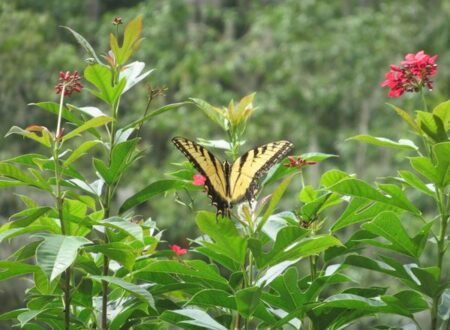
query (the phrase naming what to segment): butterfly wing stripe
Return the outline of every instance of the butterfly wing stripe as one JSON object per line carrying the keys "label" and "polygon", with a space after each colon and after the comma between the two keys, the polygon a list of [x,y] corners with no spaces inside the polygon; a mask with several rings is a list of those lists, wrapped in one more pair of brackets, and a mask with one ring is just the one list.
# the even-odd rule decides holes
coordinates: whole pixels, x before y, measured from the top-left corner
{"label": "butterfly wing stripe", "polygon": [[287,141],[279,141],[264,145],[249,151],[233,163],[230,174],[231,198],[232,202],[237,202],[247,197],[253,198],[254,190],[256,187],[257,180],[279,161],[289,152],[293,145]]}
{"label": "butterfly wing stripe", "polygon": [[214,205],[221,204],[226,198],[225,194],[226,188],[225,182],[226,182],[223,166],[220,161],[215,158],[214,155],[205,148],[188,139],[175,137],[171,140],[177,148],[181,151],[201,174],[206,177],[206,184],[208,188],[208,193],[212,199]]}

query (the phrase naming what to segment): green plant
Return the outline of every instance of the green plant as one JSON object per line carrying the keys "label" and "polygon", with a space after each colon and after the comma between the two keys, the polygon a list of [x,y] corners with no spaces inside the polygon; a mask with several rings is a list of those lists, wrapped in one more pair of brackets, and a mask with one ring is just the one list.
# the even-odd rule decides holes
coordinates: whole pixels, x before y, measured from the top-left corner
{"label": "green plant", "polygon": [[[141,43],[142,20],[138,16],[126,25],[120,42],[119,21],[115,21],[116,32],[110,36],[110,50],[102,62],[88,42],[77,32],[67,28],[90,56],[83,76],[90,86],[83,88],[78,73],[61,72],[56,91],[60,96],[60,103],[40,102],[33,105],[56,116],[56,131],[40,125],[33,125],[23,129],[14,125],[6,135],[20,135],[41,145],[42,151],[22,155],[0,162],[1,187],[26,186],[31,195],[18,195],[25,205],[24,209],[10,217],[11,221],[0,227],[0,240],[10,240],[25,234],[32,234],[31,238],[6,260],[0,261],[1,280],[33,273],[35,285],[27,291],[26,307],[1,315],[2,320],[16,318],[23,328],[39,328],[43,324],[59,329],[116,328],[123,325],[122,314],[132,314],[135,310],[154,311],[156,307],[152,295],[138,284],[132,283],[133,277],[129,273],[136,263],[145,262],[154,252],[160,238],[153,221],[131,214],[119,215],[113,205],[117,190],[127,172],[144,155],[138,144],[140,131],[144,123],[163,113],[181,107],[184,103],[172,104],[150,111],[153,98],[161,92],[157,90],[149,90],[147,106],[137,118],[127,124],[121,121],[121,96],[151,74],[152,70],[144,72],[145,63],[139,61],[128,62]],[[83,89],[93,95],[97,106],[78,106],[66,103],[66,98]],[[93,165],[91,173],[80,173],[77,163],[89,157]],[[41,204],[32,199],[32,190],[37,190],[45,202]],[[36,264],[30,264],[29,259],[34,259]]]}

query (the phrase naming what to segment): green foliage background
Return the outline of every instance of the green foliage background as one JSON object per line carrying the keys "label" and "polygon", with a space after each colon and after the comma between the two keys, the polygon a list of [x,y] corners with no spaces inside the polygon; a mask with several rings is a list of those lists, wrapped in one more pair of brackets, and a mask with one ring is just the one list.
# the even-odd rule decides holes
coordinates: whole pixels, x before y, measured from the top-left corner
{"label": "green foliage background", "polygon": [[[182,101],[190,97],[202,98],[214,105],[221,106],[257,90],[256,103],[258,108],[248,129],[248,147],[279,139],[287,139],[295,143],[295,154],[311,151],[339,154],[339,158],[322,166],[336,166],[368,180],[393,173],[395,165],[405,160],[362,144],[344,141],[347,137],[358,134],[384,135],[396,140],[405,134],[400,121],[386,105],[387,91],[378,87],[391,63],[400,62],[404,54],[424,50],[430,54],[439,54],[438,71],[432,96],[435,103],[444,100],[450,85],[450,3],[444,0],[390,1],[364,0],[339,0],[335,1],[293,0],[280,1],[211,0],[120,1],[116,0],[56,1],[13,0],[0,3],[0,115],[0,137],[13,125],[24,127],[31,124],[52,125],[53,117],[26,105],[31,102],[57,99],[53,89],[60,70],[81,70],[85,65],[79,60],[85,55],[70,34],[59,26],[69,26],[85,36],[94,46],[107,52],[107,39],[103,38],[114,28],[110,23],[114,16],[122,16],[125,22],[139,14],[143,15],[145,39],[137,56],[156,69],[148,82],[154,87],[168,87],[166,96],[157,100],[160,104]],[[188,137],[221,138],[221,133],[208,125],[203,115],[192,107],[187,107],[160,118],[144,128],[142,144],[151,150],[128,179],[129,187],[119,193],[123,199],[149,183],[150,178],[160,178],[171,169],[170,163],[183,159],[169,141],[175,134]],[[138,212],[154,219],[162,229],[168,228],[165,238],[171,241],[186,244],[188,238],[194,238],[192,215],[187,216],[182,206],[175,206],[172,195],[141,206]],[[131,116],[144,110],[147,90],[141,87],[126,96],[121,116]],[[35,148],[34,144],[15,138],[1,138],[0,143],[0,158],[4,159]],[[3,221],[20,207],[13,193],[20,193],[20,189],[1,192],[0,217]],[[1,289],[2,310],[9,310],[20,301],[19,288],[9,286]],[[307,172],[308,182],[315,182],[325,167],[317,167]],[[403,108],[414,108],[416,99],[405,96],[402,100]],[[208,207],[208,201],[201,195],[195,205]],[[81,94],[76,103],[83,103],[86,96]],[[6,243],[2,248],[8,255]]]}

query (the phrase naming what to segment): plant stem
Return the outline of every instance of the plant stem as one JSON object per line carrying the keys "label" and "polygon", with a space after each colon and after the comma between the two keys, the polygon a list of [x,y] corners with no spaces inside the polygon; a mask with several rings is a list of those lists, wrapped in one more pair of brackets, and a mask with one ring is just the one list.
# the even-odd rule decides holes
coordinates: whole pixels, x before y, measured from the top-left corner
{"label": "plant stem", "polygon": [[[67,234],[67,229],[64,222],[63,216],[64,212],[63,211],[64,203],[61,188],[61,184],[62,174],[60,170],[59,158],[60,140],[62,138],[61,129],[62,113],[65,89],[65,84],[63,84],[61,92],[58,115],[56,132],[52,149],[52,154],[54,162],[55,172],[55,202],[60,222],[61,232],[62,236]],[[71,267],[68,267],[64,272],[64,285],[63,290],[64,312],[64,329],[69,330],[70,328],[70,304],[71,300],[70,293]]]}
{"label": "plant stem", "polygon": [[315,256],[310,256],[309,259],[310,268],[311,276],[311,281],[315,280],[316,276],[316,263]]}
{"label": "plant stem", "polygon": [[239,312],[236,312],[236,316],[234,329],[237,330],[239,330],[240,320],[240,316]]}
{"label": "plant stem", "polygon": [[[445,242],[447,228],[449,216],[447,208],[445,204],[445,194],[441,189],[436,187],[436,202],[437,202],[440,214],[440,229],[437,244],[437,266],[439,270],[439,281],[443,280],[442,279],[443,272],[442,270],[444,255],[446,251]],[[441,295],[439,292],[433,299],[431,313],[431,330],[437,329],[438,315],[438,306]]]}
{"label": "plant stem", "polygon": [[[113,149],[115,144],[116,134],[116,126],[117,116],[118,112],[119,100],[112,106],[113,119],[111,123],[110,138],[109,162],[109,166],[111,166],[113,153]],[[102,281],[102,308],[101,329],[106,330],[108,327],[108,320],[107,316],[108,306],[108,281]],[[110,210],[115,188],[113,184],[107,184],[106,188],[104,205],[105,211],[104,218],[106,219],[110,217]],[[109,258],[105,255],[103,255],[103,265],[102,276],[108,276],[109,272]],[[105,228],[105,243],[108,243],[108,230],[109,229]]]}
{"label": "plant stem", "polygon": [[[107,313],[108,293],[108,282],[104,281],[102,281],[102,320],[101,318],[102,326],[101,324],[102,329],[107,329]],[[103,269],[102,273],[104,277],[108,275],[109,267],[109,259],[108,257],[104,255],[103,264]]]}
{"label": "plant stem", "polygon": [[424,88],[421,88],[421,93],[420,91],[421,98],[423,105],[425,111],[428,112],[428,108],[425,98],[424,92]]}

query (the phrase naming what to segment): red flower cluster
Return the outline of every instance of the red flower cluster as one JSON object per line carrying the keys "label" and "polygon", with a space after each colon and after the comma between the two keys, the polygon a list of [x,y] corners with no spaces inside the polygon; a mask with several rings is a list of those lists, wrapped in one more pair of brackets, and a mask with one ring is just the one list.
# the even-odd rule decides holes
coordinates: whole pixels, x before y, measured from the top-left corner
{"label": "red flower cluster", "polygon": [[69,96],[74,92],[81,92],[83,86],[80,82],[81,78],[76,70],[72,75],[69,71],[63,72],[61,71],[59,74],[59,82],[55,87],[56,94],[60,94],[63,90],[64,92],[64,96]]}
{"label": "red flower cluster", "polygon": [[186,249],[184,249],[179,246],[174,244],[175,245],[169,245],[169,248],[174,252],[175,252],[176,255],[179,256],[186,254],[189,251]]}
{"label": "red flower cluster", "polygon": [[204,186],[207,178],[200,174],[195,174],[193,177],[192,185],[193,184],[195,186]]}
{"label": "red flower cluster", "polygon": [[296,167],[300,169],[305,165],[314,165],[318,163],[315,161],[308,161],[304,159],[300,156],[297,157],[297,159],[293,156],[288,156],[289,163],[283,165],[286,167]]}
{"label": "red flower cluster", "polygon": [[431,90],[433,82],[429,79],[437,73],[437,66],[435,62],[438,56],[436,55],[432,56],[425,54],[424,51],[420,51],[416,54],[410,53],[406,55],[404,61],[401,62],[401,66],[391,65],[391,69],[385,76],[386,80],[380,84],[383,87],[387,86],[391,89],[388,94],[389,97],[400,97],[405,92],[416,92],[421,90],[425,86]]}

